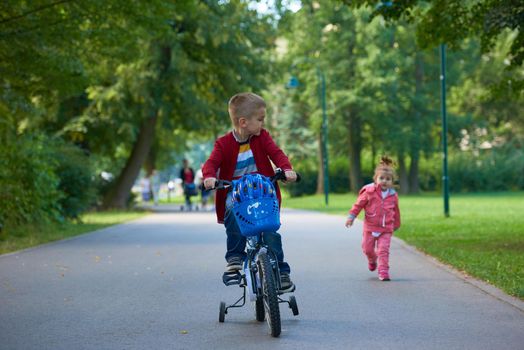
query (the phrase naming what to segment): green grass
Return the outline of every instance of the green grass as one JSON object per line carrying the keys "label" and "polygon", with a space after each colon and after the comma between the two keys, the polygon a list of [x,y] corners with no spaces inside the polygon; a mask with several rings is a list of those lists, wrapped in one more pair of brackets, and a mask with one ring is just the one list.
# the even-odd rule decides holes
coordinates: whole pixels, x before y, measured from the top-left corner
{"label": "green grass", "polygon": [[14,229],[8,233],[3,233],[0,237],[0,254],[11,252],[45,243],[75,236],[131,220],[144,216],[148,212],[128,211],[109,211],[107,212],[96,212],[88,213],[82,216],[80,222],[66,222],[62,224],[30,225],[25,226]]}
{"label": "green grass", "polygon": [[[395,234],[406,242],[450,265],[461,271],[495,285],[511,295],[524,299],[524,192],[509,193],[459,194],[451,196],[450,203],[450,218],[445,218],[443,214],[443,198],[439,195],[400,196],[400,203],[402,226]],[[329,196],[329,209],[325,208],[323,195],[284,199],[284,205],[288,207],[316,210],[345,216],[355,200],[355,194],[338,195]],[[345,219],[341,216],[341,222]]]}

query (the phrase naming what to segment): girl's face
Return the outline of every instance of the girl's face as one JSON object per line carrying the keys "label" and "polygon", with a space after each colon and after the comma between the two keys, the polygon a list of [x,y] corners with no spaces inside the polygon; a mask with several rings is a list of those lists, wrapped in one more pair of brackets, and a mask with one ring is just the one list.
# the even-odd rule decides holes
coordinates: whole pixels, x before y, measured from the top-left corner
{"label": "girl's face", "polygon": [[384,171],[380,171],[376,176],[375,179],[375,183],[380,186],[382,190],[386,190],[393,187],[393,179],[392,175],[388,172]]}

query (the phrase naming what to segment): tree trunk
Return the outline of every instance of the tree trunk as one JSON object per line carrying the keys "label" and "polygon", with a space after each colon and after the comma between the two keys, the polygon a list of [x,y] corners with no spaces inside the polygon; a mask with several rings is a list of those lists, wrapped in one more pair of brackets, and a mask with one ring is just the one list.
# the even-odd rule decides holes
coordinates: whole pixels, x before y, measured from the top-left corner
{"label": "tree trunk", "polygon": [[363,185],[362,181],[361,160],[362,143],[361,128],[361,119],[357,116],[351,115],[348,119],[349,153],[349,168],[350,188],[352,192],[357,193]]}
{"label": "tree trunk", "polygon": [[104,198],[103,205],[104,208],[125,208],[129,197],[130,191],[149,152],[154,137],[157,118],[156,112],[153,117],[148,118],[142,122],[138,136],[131,153],[124,168],[118,177],[114,185]]}
{"label": "tree trunk", "polygon": [[[422,122],[420,113],[417,109],[415,112],[415,117],[413,125],[413,132],[411,137],[410,152],[410,156],[411,160],[409,174],[409,193],[415,194],[419,192],[419,160],[422,140],[421,135]],[[423,61],[421,56],[418,52],[415,57],[415,97],[418,101],[422,93],[422,88],[424,76],[424,72]]]}
{"label": "tree trunk", "polygon": [[137,139],[134,144],[130,157],[128,159],[124,168],[121,172],[111,189],[104,198],[103,203],[103,208],[126,208],[131,189],[142,167],[148,156],[155,137],[155,130],[162,99],[163,85],[165,82],[166,74],[169,69],[171,61],[171,48],[168,46],[161,46],[158,51],[155,63],[158,70],[157,80],[150,92],[153,101],[145,120],[141,123],[139,133]]}
{"label": "tree trunk", "polygon": [[153,172],[156,168],[156,162],[159,145],[158,146],[158,142],[159,141],[154,138],[153,137],[153,142],[148,153],[148,154],[144,163],[144,167],[146,175],[146,176],[150,177]]}
{"label": "tree trunk", "polygon": [[414,194],[418,193],[420,191],[419,180],[419,155],[417,151],[415,154],[412,154],[409,176],[409,193]]}
{"label": "tree trunk", "polygon": [[404,155],[400,154],[398,156],[399,172],[398,170],[399,180],[399,185],[400,187],[399,192],[402,194],[407,194],[409,191],[409,187],[407,170],[405,162]]}

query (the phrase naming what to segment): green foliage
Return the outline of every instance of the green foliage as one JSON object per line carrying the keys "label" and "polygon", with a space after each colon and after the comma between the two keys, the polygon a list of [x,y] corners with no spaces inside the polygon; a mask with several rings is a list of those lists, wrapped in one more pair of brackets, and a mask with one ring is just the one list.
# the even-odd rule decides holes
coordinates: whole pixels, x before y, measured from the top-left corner
{"label": "green foliage", "polygon": [[[101,158],[109,159],[110,171],[127,185],[131,183],[151,144],[161,160],[170,150],[172,133],[181,130],[193,137],[216,135],[229,127],[226,104],[229,97],[241,90],[261,90],[271,77],[270,50],[273,42],[274,28],[269,18],[250,9],[249,2],[237,0],[224,2],[194,0],[171,2],[159,0],[140,2],[90,0],[79,3],[72,1],[47,2],[43,0],[11,1],[0,4],[0,72],[0,83],[4,88],[0,97],[0,112],[19,133],[37,133],[43,130],[53,137],[58,136],[87,150],[102,164]],[[138,152],[135,147],[144,120],[154,120],[160,138],[154,142],[149,135]],[[130,155],[141,154],[133,167],[123,167]],[[122,169],[126,169],[124,176],[118,176]],[[67,215],[74,215],[77,210],[73,209]],[[69,203],[66,207],[82,205]]]}
{"label": "green foliage", "polygon": [[3,131],[6,137],[0,145],[0,208],[0,223],[8,231],[19,225],[30,224],[44,224],[50,221],[61,221],[65,218],[76,217],[91,206],[95,198],[92,184],[93,172],[88,157],[78,148],[60,141],[50,139],[44,135],[16,135]]}
{"label": "green foliage", "polygon": [[465,142],[469,148],[478,148],[483,142],[493,142],[501,137],[509,141],[524,133],[524,95],[519,96],[509,88],[494,95],[490,88],[495,85],[499,79],[508,79],[513,73],[503,71],[507,63],[507,58],[510,44],[514,38],[514,35],[502,35],[492,52],[481,56],[477,55],[479,43],[470,39],[465,42],[461,51],[450,53],[448,60],[448,76],[452,78],[450,82],[450,90],[448,102],[450,117],[450,133],[454,139],[451,145],[457,147]]}
{"label": "green foliage", "polygon": [[[293,166],[302,176],[300,183],[287,184],[284,188],[289,194],[292,197],[296,197],[313,194],[317,191],[318,170],[315,166],[309,165],[305,162],[294,162]],[[346,193],[349,188],[349,171],[347,159],[344,157],[338,157],[331,160],[329,172],[330,171],[329,183],[330,187],[330,193]]]}
{"label": "green foliage", "polygon": [[84,151],[75,146],[61,143],[54,147],[53,151],[57,158],[57,164],[54,170],[60,180],[58,189],[63,195],[59,202],[61,214],[68,218],[77,218],[80,214],[88,209],[95,201],[95,188],[93,184],[94,175],[92,166],[90,160]]}
{"label": "green foliage", "polygon": [[7,0],[0,3],[0,80],[5,91],[4,99],[0,100],[0,109],[3,105],[9,114],[16,115],[19,120],[27,118],[26,112],[35,113],[43,109],[53,110],[60,100],[81,92],[89,81],[100,79],[100,74],[92,74],[107,66],[97,66],[102,61],[126,61],[134,56],[138,47],[142,46],[141,40],[137,40],[137,32],[146,31],[157,33],[168,30],[166,14],[173,10],[170,2],[156,0],[145,2],[91,0],[80,3],[73,1],[59,1],[33,0],[29,1]]}
{"label": "green foliage", "polygon": [[[302,9],[296,13],[286,15],[283,36],[288,39],[286,55],[282,59],[282,66],[301,82],[297,89],[286,91],[275,89],[280,106],[273,108],[279,114],[274,118],[287,132],[279,137],[279,141],[294,159],[317,165],[318,151],[312,148],[318,145],[321,117],[319,99],[319,70],[325,72],[327,83],[328,117],[331,189],[338,192],[337,183],[340,170],[335,166],[336,159],[342,156],[353,170],[366,154],[378,155],[385,153],[402,160],[406,168],[403,175],[409,191],[438,190],[441,182],[442,161],[438,153],[441,149],[440,80],[440,58],[437,48],[422,51],[415,44],[416,19],[431,7],[441,8],[441,1],[415,8],[417,1],[394,3],[392,7],[383,6],[380,11],[389,11],[384,17],[398,19],[392,24],[377,15],[377,8],[365,7],[355,10],[349,8],[354,5],[370,5],[378,1],[357,1],[345,6],[338,2],[331,6],[323,2],[304,1]],[[524,98],[511,86],[494,96],[491,89],[500,80],[522,75],[522,70],[506,71],[511,45],[515,42],[517,34],[503,32],[488,53],[480,54],[480,43],[474,39],[458,39],[455,51],[448,50],[447,58],[448,114],[448,142],[451,158],[462,155],[465,144],[470,152],[479,152],[484,143],[499,145],[513,142],[524,129]],[[457,6],[470,6],[453,2],[453,7],[445,9],[448,13],[459,10]],[[410,15],[414,23],[406,22],[407,8],[414,8]],[[520,188],[516,182],[503,188]],[[459,161],[449,166],[459,169],[461,165]],[[450,27],[443,27],[433,32],[448,31]],[[364,169],[359,177],[369,176]],[[501,188],[493,184],[483,188]],[[482,190],[480,186],[466,187]],[[507,157],[513,155],[509,147]],[[513,177],[505,177],[509,181],[515,181]]]}
{"label": "green foliage", "polygon": [[[340,157],[350,162],[351,175],[357,191],[362,177],[359,160],[363,151],[370,151],[375,154],[386,153],[397,157],[418,157],[420,153],[433,153],[437,145],[437,113],[439,99],[434,97],[438,87],[438,80],[434,78],[439,72],[434,53],[423,53],[416,49],[413,28],[403,22],[392,28],[379,18],[369,21],[371,11],[365,8],[355,11],[344,5],[330,6],[324,3],[307,2],[301,10],[286,20],[287,30],[284,34],[288,40],[288,52],[282,63],[295,62],[290,71],[300,82],[298,88],[284,93],[288,98],[279,98],[285,103],[278,117],[290,137],[283,137],[279,139],[292,154],[302,160],[306,154],[311,159],[317,158],[318,151],[295,153],[319,145],[314,135],[319,135],[322,117],[319,99],[319,72],[325,72],[327,84],[329,147],[330,158],[336,159]],[[338,175],[332,175],[332,189],[345,191],[348,181]],[[330,173],[347,175],[347,171],[330,166]]]}
{"label": "green foliage", "polygon": [[297,163],[294,166],[296,170],[300,173],[301,177],[301,181],[299,183],[295,183],[287,184],[281,187],[284,190],[292,197],[298,197],[306,195],[311,195],[315,193],[317,188],[317,175],[318,173],[316,169],[314,169],[303,167],[297,167]]}
{"label": "green foliage", "polygon": [[439,0],[423,1],[419,0],[397,1],[367,0],[341,0],[347,4],[354,7],[367,6],[374,6],[373,16],[382,16],[388,20],[398,20],[402,18],[417,23],[417,35],[421,46],[425,48],[444,43],[459,46],[463,39],[478,36],[481,40],[484,53],[492,50],[500,34],[507,30],[515,31],[518,35],[511,48],[512,65],[516,67],[522,65],[524,58],[524,47],[522,43],[524,39],[523,26],[524,7],[519,1],[491,0],[472,1],[450,0]]}
{"label": "green foliage", "polygon": [[330,159],[330,167],[329,172],[330,176],[329,181],[330,188],[330,192],[337,193],[346,193],[350,187],[349,170],[349,165],[346,157],[338,157]]}
{"label": "green foliage", "polygon": [[11,136],[3,140],[0,146],[0,222],[6,231],[18,225],[35,222],[45,222],[51,219],[60,219],[60,207],[59,202],[64,198],[64,194],[58,190],[60,179],[55,172],[57,164],[56,155],[52,151],[46,138],[41,136]]}
{"label": "green foliage", "polygon": [[507,145],[504,147],[495,147],[491,149],[483,150],[477,154],[473,152],[458,152],[452,155],[449,161],[450,190],[453,192],[472,192],[493,191],[524,190],[524,153],[522,149],[515,149],[513,145]]}
{"label": "green foliage", "polygon": [[442,159],[440,154],[434,154],[430,157],[421,159],[420,169],[419,176],[419,183],[421,191],[432,192],[439,191],[442,187]]}

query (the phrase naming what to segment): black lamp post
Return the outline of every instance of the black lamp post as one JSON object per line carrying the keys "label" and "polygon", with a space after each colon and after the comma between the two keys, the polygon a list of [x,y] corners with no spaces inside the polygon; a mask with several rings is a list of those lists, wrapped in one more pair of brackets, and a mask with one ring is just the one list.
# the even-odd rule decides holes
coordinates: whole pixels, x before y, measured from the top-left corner
{"label": "black lamp post", "polygon": [[441,74],[440,78],[441,82],[441,102],[442,124],[442,136],[443,158],[443,185],[444,207],[444,214],[447,218],[450,216],[449,201],[449,188],[448,165],[447,138],[447,124],[446,101],[446,67],[445,63],[446,59],[446,45],[441,43],[440,47],[441,69]]}

